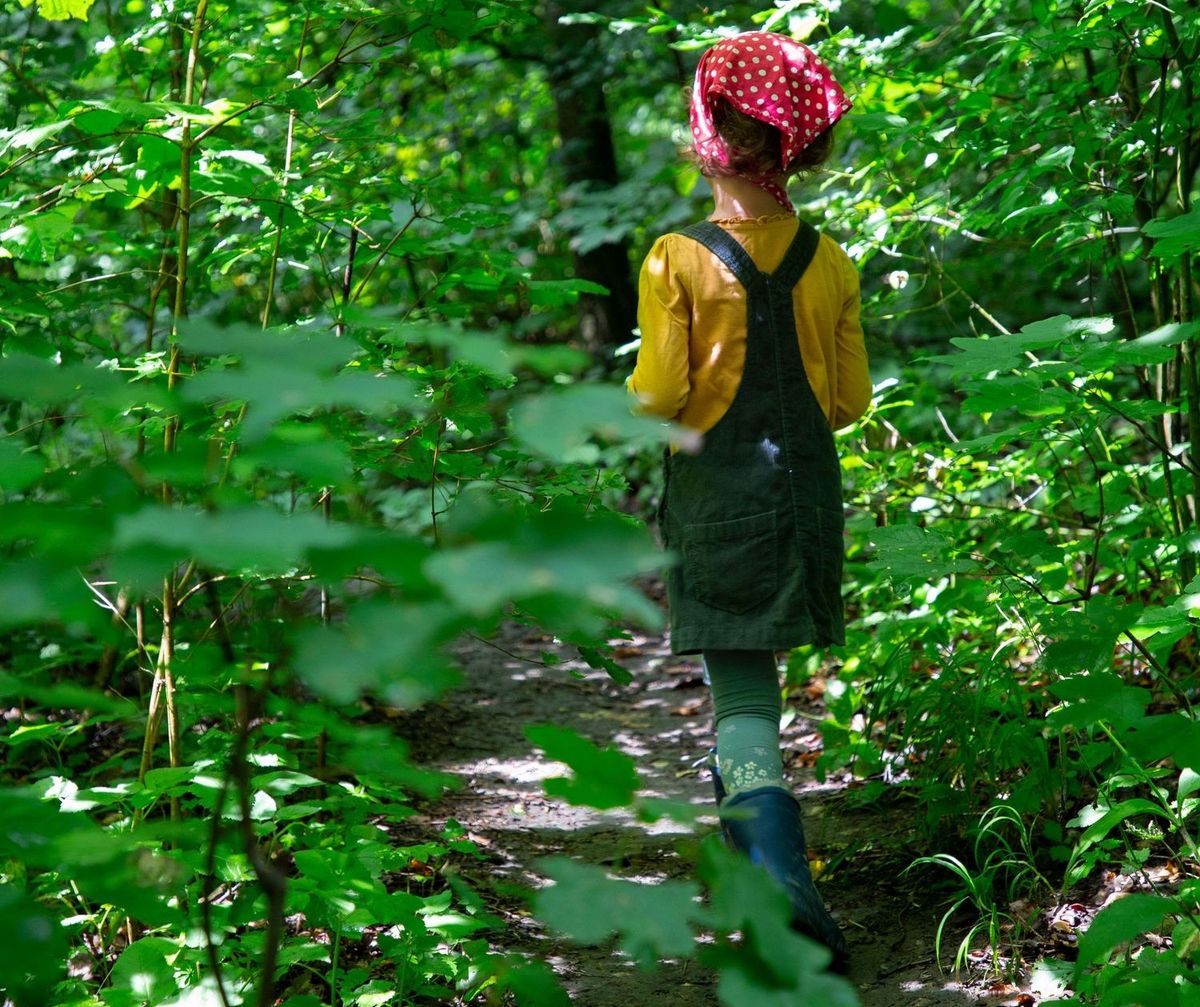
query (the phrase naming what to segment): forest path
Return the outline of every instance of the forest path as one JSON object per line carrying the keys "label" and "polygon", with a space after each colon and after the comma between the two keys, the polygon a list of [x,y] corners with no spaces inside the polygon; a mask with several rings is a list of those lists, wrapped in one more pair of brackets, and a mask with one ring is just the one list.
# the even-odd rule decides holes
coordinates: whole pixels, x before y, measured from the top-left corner
{"label": "forest path", "polygon": [[[489,938],[497,951],[537,952],[551,964],[578,1007],[643,1007],[654,1004],[700,1007],[717,1006],[716,976],[693,962],[664,962],[653,972],[643,972],[612,947],[582,947],[548,934],[532,919],[516,888],[544,885],[533,865],[542,857],[561,854],[608,867],[615,874],[636,880],[690,877],[690,867],[674,848],[687,834],[683,827],[666,821],[647,826],[623,812],[598,812],[543,795],[542,780],[565,773],[562,765],[547,759],[523,736],[524,725],[551,722],[573,729],[601,746],[612,744],[634,757],[650,794],[713,808],[711,784],[695,763],[713,743],[710,703],[697,660],[671,656],[661,636],[639,634],[621,646],[620,661],[635,677],[626,687],[576,660],[545,668],[540,655],[563,648],[535,630],[510,625],[492,642],[470,641],[459,650],[465,681],[458,691],[410,717],[413,761],[460,776],[463,786],[428,806],[416,825],[438,828],[454,818],[486,852],[486,860],[461,867],[464,875],[506,926]],[[944,904],[932,896],[929,876],[900,874],[914,856],[906,828],[913,810],[856,809],[845,800],[848,778],[817,783],[805,755],[820,744],[813,727],[823,713],[815,694],[785,734],[789,777],[803,805],[810,853],[834,865],[831,876],[821,882],[822,892],[847,934],[852,954],[851,978],[865,1007],[977,1007],[1007,1000],[940,977],[933,956],[934,935]],[[715,815],[700,821],[716,829]]]}

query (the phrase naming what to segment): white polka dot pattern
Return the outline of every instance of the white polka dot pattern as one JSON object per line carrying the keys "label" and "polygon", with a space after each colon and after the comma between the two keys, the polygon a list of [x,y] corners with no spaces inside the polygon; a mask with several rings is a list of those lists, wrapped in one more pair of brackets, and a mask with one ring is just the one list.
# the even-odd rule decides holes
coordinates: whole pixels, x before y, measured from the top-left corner
{"label": "white polka dot pattern", "polygon": [[[747,32],[721,41],[704,53],[697,68],[690,113],[694,145],[701,161],[718,168],[729,165],[729,152],[714,128],[711,101],[716,96],[723,96],[735,109],[780,129],[782,136],[782,169],[819,134],[834,124],[852,106],[837,81],[809,48],[785,36],[767,32]],[[791,204],[781,187],[769,178],[750,178],[790,210]],[[760,94],[760,86],[770,99],[770,105]]]}

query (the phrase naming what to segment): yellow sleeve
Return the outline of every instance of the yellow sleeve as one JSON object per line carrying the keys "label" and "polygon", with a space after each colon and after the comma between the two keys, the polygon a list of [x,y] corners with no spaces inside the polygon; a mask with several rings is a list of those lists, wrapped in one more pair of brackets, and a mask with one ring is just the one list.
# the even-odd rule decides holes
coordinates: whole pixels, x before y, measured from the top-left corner
{"label": "yellow sleeve", "polygon": [[634,370],[626,384],[628,391],[636,400],[635,410],[668,419],[674,419],[686,404],[690,390],[689,379],[689,347],[691,316],[691,297],[680,276],[673,271],[669,247],[671,235],[664,235],[654,243],[641,268],[639,279],[638,320],[642,338]]}
{"label": "yellow sleeve", "polygon": [[844,287],[846,293],[836,330],[835,345],[837,376],[837,387],[832,426],[835,430],[847,426],[862,416],[870,404],[872,389],[864,338],[860,317],[860,280],[856,269],[848,257],[843,257]]}

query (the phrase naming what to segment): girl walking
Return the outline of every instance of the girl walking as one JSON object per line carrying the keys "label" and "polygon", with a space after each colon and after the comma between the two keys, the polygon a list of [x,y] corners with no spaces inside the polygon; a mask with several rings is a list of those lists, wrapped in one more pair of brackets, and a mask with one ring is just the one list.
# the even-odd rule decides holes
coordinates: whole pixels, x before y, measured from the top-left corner
{"label": "girl walking", "polygon": [[794,927],[830,947],[837,970],[846,969],[846,941],[819,897],[808,868],[799,806],[783,780],[779,733],[781,702],[775,652],[804,644],[821,646],[844,643],[841,579],[844,546],[841,475],[832,431],[856,420],[869,405],[871,388],[859,315],[857,271],[837,243],[797,218],[784,187],[791,176],[817,168],[830,155],[833,125],[851,107],[841,88],[810,49],[780,34],[752,31],[723,40],[704,53],[696,73],[690,114],[696,157],[714,192],[714,211],[708,220],[656,240],[641,270],[638,314],[643,341],[628,385],[643,409],[704,434],[699,453],[668,453],[659,522],[665,544],[681,558],[668,576],[672,652],[702,655],[714,698],[718,769],[714,774],[723,829],[729,843],[766,868],[791,899]]}

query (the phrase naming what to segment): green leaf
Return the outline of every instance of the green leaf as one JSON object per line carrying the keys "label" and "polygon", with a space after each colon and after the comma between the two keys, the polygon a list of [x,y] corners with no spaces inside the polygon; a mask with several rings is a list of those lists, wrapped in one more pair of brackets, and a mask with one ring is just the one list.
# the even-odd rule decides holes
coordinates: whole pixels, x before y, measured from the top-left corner
{"label": "green leaf", "polygon": [[547,795],[563,797],[569,804],[605,809],[626,806],[632,803],[635,793],[641,786],[634,759],[611,747],[602,749],[570,729],[547,724],[525,727],[524,733],[531,742],[543,750],[549,759],[567,764],[575,774],[574,778],[562,777],[545,780],[544,787]]}
{"label": "green leaf", "polygon": [[254,821],[268,821],[274,816],[278,809],[278,805],[274,798],[264,791],[258,790],[253,795],[249,818]]}
{"label": "green leaf", "polygon": [[757,923],[755,933],[764,940],[755,942],[758,953],[768,959],[772,957],[771,944],[789,929],[790,905],[786,894],[761,867],[756,867],[738,856],[721,844],[706,841],[702,846],[698,873],[710,891],[710,917],[713,926],[730,932],[741,930],[745,924]]}
{"label": "green leaf", "polygon": [[178,953],[180,948],[177,942],[157,937],[144,937],[125,948],[113,966],[111,980],[114,987],[131,991],[138,1002],[158,1004],[178,988],[174,967],[165,960]]}
{"label": "green leaf", "polygon": [[[65,119],[58,121],[45,123],[13,130],[0,130],[0,138],[5,138],[4,143],[0,145],[0,154],[5,154],[13,150],[34,149],[43,141],[53,137],[72,124],[72,119]],[[3,238],[0,236],[0,248],[3,248]]]}
{"label": "green leaf", "polygon": [[7,439],[0,439],[0,494],[12,494],[24,490],[42,477],[46,468],[46,459],[38,449],[27,449],[20,443]]}
{"label": "green leaf", "polygon": [[183,783],[192,781],[195,777],[199,767],[193,766],[181,766],[179,767],[162,767],[149,770],[145,776],[145,785],[148,791],[154,794],[162,794]]}
{"label": "green leaf", "polygon": [[602,868],[578,863],[566,858],[554,858],[537,863],[537,868],[556,883],[538,891],[534,898],[535,913],[544,923],[579,943],[598,944],[617,932],[622,949],[644,967],[649,967],[660,957],[681,957],[690,955],[694,948],[694,937],[687,921],[703,919],[703,911],[696,901],[700,888],[692,882],[666,881],[651,885],[610,878]]}
{"label": "green leaf", "polygon": [[217,987],[213,977],[206,975],[201,978],[197,984],[180,990],[176,996],[157,1002],[149,1007],[224,1007],[225,1001]]}
{"label": "green leaf", "polygon": [[598,284],[580,279],[563,279],[547,280],[528,280],[529,299],[532,304],[541,304],[558,306],[574,303],[581,293],[604,295],[608,293],[607,289]]}
{"label": "green leaf", "polygon": [[1188,213],[1169,219],[1158,219],[1147,222],[1142,228],[1142,232],[1155,239],[1151,252],[1153,256],[1170,258],[1191,252],[1200,247],[1200,206]]}
{"label": "green leaf", "polygon": [[572,347],[527,345],[507,340],[501,332],[465,328],[461,323],[398,319],[379,309],[367,310],[351,307],[345,311],[346,320],[371,330],[382,330],[381,341],[401,347],[420,345],[441,348],[454,360],[467,362],[490,373],[507,376],[524,367],[549,376],[580,370],[591,360],[589,356]]}
{"label": "green leaf", "polygon": [[1113,648],[1119,638],[1136,624],[1142,613],[1141,605],[1119,596],[1098,595],[1088,600],[1083,611],[1068,611],[1046,616],[1044,629],[1047,634],[1056,638],[1043,652],[1044,665],[1063,675],[1074,675],[1087,669],[1100,675],[1111,663]]}
{"label": "green leaf", "polygon": [[417,706],[454,684],[458,677],[441,649],[464,628],[461,614],[443,603],[399,604],[376,600],[357,604],[341,623],[304,629],[296,637],[294,664],[297,674],[320,696],[336,704],[353,702],[363,691],[375,694],[394,706],[404,708]]}
{"label": "green leaf", "polygon": [[382,531],[359,527],[353,539],[345,545],[337,548],[314,548],[309,554],[313,570],[321,578],[331,584],[354,577],[368,567],[390,587],[402,592],[409,601],[427,601],[437,596],[437,590],[424,576],[421,566],[433,552],[426,542],[399,534],[393,529]]}
{"label": "green leaf", "polygon": [[1104,839],[1119,824],[1136,815],[1148,815],[1161,818],[1170,818],[1167,810],[1160,805],[1142,798],[1133,798],[1112,806],[1096,805],[1086,808],[1068,823],[1068,827],[1086,826],[1076,845],[1082,850]]}
{"label": "green leaf", "polygon": [[402,374],[378,374],[346,365],[363,352],[356,342],[315,326],[261,330],[242,324],[219,326],[205,320],[193,320],[181,326],[180,343],[188,352],[222,358],[235,357],[241,364],[229,367],[227,360],[200,373],[184,385],[183,396],[186,401],[205,403],[215,400],[246,403],[249,408],[243,429],[251,440],[260,441],[278,420],[297,413],[340,407],[355,409],[369,414],[390,413],[398,409],[416,413],[425,408],[414,383]]}
{"label": "green leaf", "polygon": [[[522,511],[473,492],[452,510],[445,528],[444,547],[425,561],[425,572],[461,610],[485,617],[499,612],[511,601],[552,606],[560,632],[600,633],[604,627],[603,613],[620,612],[654,626],[662,614],[627,582],[628,578],[661,567],[665,559],[653,544],[645,528],[604,510],[589,514],[574,503],[564,502],[547,511]],[[458,547],[453,544],[459,536],[467,543]]]}
{"label": "green leaf", "polygon": [[927,582],[954,573],[966,572],[976,568],[977,562],[968,558],[951,557],[953,545],[948,537],[939,532],[925,529],[912,525],[894,525],[871,529],[871,540],[877,551],[876,556],[869,566],[901,581]]}
{"label": "green leaf", "polygon": [[104,842],[100,829],[87,819],[61,812],[56,804],[44,800],[29,791],[7,789],[0,792],[0,856],[37,867],[50,868],[58,864],[60,844],[78,834]]}
{"label": "green leaf", "polygon": [[1190,631],[1193,619],[1200,615],[1200,578],[1197,578],[1184,587],[1180,593],[1163,605],[1150,605],[1143,609],[1137,621],[1131,628],[1138,639],[1146,639],[1159,634],[1178,634]]}
{"label": "green leaf", "polygon": [[[48,20],[65,20],[77,18],[83,20],[87,20],[89,11],[95,0],[37,0],[38,11],[41,16]],[[21,0],[23,6],[29,6],[30,0]]]}
{"label": "green leaf", "polygon": [[423,319],[408,319],[398,313],[382,309],[364,309],[352,304],[343,311],[343,319],[353,326],[380,333],[380,342],[404,348],[413,345],[445,348],[453,359],[464,359],[494,373],[510,374],[514,363],[506,340],[500,334],[466,329],[458,321],[434,321]]}
{"label": "green leaf", "polygon": [[39,1007],[50,1002],[50,991],[65,975],[67,948],[64,932],[57,918],[13,884],[2,884],[0,888],[0,987],[17,1007]]}
{"label": "green leaf", "polygon": [[722,1004],[752,1007],[765,1004],[775,1007],[790,1007],[798,1003],[856,1007],[857,1001],[852,985],[841,979],[823,972],[832,957],[826,948],[796,933],[790,926],[791,908],[787,896],[762,867],[729,850],[713,835],[702,843],[698,872],[709,891],[710,925],[720,931],[741,931],[746,939],[737,947],[719,944],[702,952],[704,963],[719,970],[719,996]]}
{"label": "green leaf", "polygon": [[41,724],[27,724],[19,726],[3,736],[0,740],[9,747],[15,749],[40,740],[56,740],[66,733],[65,727],[57,723],[45,723]]}
{"label": "green leaf", "polygon": [[1114,948],[1160,926],[1164,917],[1178,909],[1175,900],[1145,893],[1131,893],[1110,904],[1097,915],[1079,941],[1076,968],[1076,978],[1091,965],[1106,960]]}
{"label": "green leaf", "polygon": [[30,625],[38,622],[92,627],[99,633],[105,625],[111,624],[111,617],[95,603],[86,589],[80,591],[82,584],[78,571],[70,567],[65,568],[58,559],[10,559],[0,565],[0,628]]}
{"label": "green leaf", "polygon": [[962,353],[930,356],[929,361],[950,364],[953,374],[984,377],[992,372],[1026,368],[1030,365],[1029,354],[1053,348],[1072,338],[1100,337],[1112,331],[1114,324],[1110,318],[1092,318],[1074,319],[1063,314],[1025,325],[1020,332],[988,337],[955,337],[950,340],[951,344],[961,349]]}
{"label": "green leaf", "polygon": [[23,699],[27,702],[35,702],[46,706],[90,711],[94,714],[107,713],[128,717],[136,717],[138,708],[134,702],[102,691],[68,681],[49,683],[38,682],[0,671],[0,698]]}
{"label": "green leaf", "polygon": [[514,956],[502,965],[497,977],[497,987],[511,993],[519,1007],[570,1007],[570,998],[560,984],[552,969],[543,961],[527,961]]}
{"label": "green leaf", "polygon": [[394,988],[395,984],[390,982],[377,981],[352,994],[352,1003],[357,1007],[384,1007],[393,1002],[398,995],[398,991]]}
{"label": "green leaf", "polygon": [[1014,443],[1030,438],[1039,439],[1044,435],[1045,424],[1040,421],[1031,421],[1005,427],[981,436],[962,440],[952,445],[952,449],[955,453],[967,456],[986,457],[1008,448]]}
{"label": "green leaf", "polygon": [[1200,772],[1200,724],[1181,712],[1145,717],[1136,725],[1127,742],[1129,751],[1146,764],[1164,759],[1171,759],[1178,769],[1188,768]]}
{"label": "green leaf", "polygon": [[232,356],[244,361],[281,366],[307,374],[334,373],[363,351],[356,342],[336,336],[330,329],[316,326],[262,329],[242,323],[220,325],[208,319],[193,318],[180,321],[178,338],[181,346],[186,352],[207,356]]}
{"label": "green leaf", "polygon": [[1055,695],[1069,703],[1069,709],[1052,714],[1048,719],[1056,725],[1069,724],[1078,727],[1088,727],[1101,721],[1120,728],[1143,719],[1151,698],[1149,690],[1128,685],[1110,671],[1084,675],[1078,675],[1059,682],[1050,683],[1049,689]]}
{"label": "green leaf", "polygon": [[[133,840],[127,837],[112,841],[108,832],[88,843],[83,833],[79,833],[61,845],[64,860],[58,869],[75,880],[84,896],[100,904],[112,905],[125,912],[132,918],[150,926],[175,928],[185,925],[179,906],[184,900],[184,887],[188,879],[188,871],[177,861],[153,848],[133,848]],[[207,834],[206,823],[199,818],[180,834],[180,842],[200,844],[200,834]]]}
{"label": "green leaf", "polygon": [[1139,366],[1166,362],[1174,358],[1176,346],[1200,335],[1200,322],[1189,322],[1185,323],[1170,323],[1132,340],[1115,342],[1115,356],[1120,363],[1131,366]]}
{"label": "green leaf", "polygon": [[824,1007],[858,1007],[860,1002],[852,987],[846,980],[826,974],[813,974],[791,986],[782,988],[765,984],[762,972],[748,969],[735,959],[725,963],[718,980],[718,997],[723,1007],[794,1007],[798,1003],[820,1004]]}
{"label": "green leaf", "polygon": [[75,124],[81,131],[91,134],[109,134],[126,119],[122,114],[104,108],[85,108],[75,115],[73,120]]}
{"label": "green leaf", "polygon": [[153,547],[161,551],[165,560],[175,557],[194,557],[204,564],[219,569],[256,569],[264,571],[283,571],[302,564],[309,550],[337,548],[350,542],[354,536],[352,528],[323,520],[319,515],[310,513],[286,514],[269,506],[232,508],[214,512],[152,506],[118,517],[114,533],[114,546],[118,549]]}
{"label": "green leaf", "polygon": [[347,446],[316,423],[295,422],[277,424],[265,440],[248,444],[233,456],[232,471],[246,479],[259,471],[276,474],[294,474],[314,486],[349,487],[353,479],[353,471]]}
{"label": "green leaf", "polygon": [[257,442],[266,436],[274,424],[285,417],[316,410],[344,407],[370,414],[403,410],[416,413],[419,405],[415,385],[400,375],[375,376],[360,372],[346,372],[329,378],[289,365],[259,363],[244,369],[208,370],[192,379],[184,388],[183,396],[186,401],[201,403],[216,401],[247,403],[248,411],[243,426],[247,439]]}
{"label": "green leaf", "polygon": [[974,387],[963,403],[963,410],[970,413],[989,414],[1014,409],[1022,415],[1030,417],[1041,417],[1060,416],[1086,407],[1082,400],[1064,389],[1046,386],[1035,376],[1017,376],[997,375]]}
{"label": "green leaf", "polygon": [[586,646],[579,646],[578,650],[581,658],[592,668],[605,670],[613,680],[620,684],[625,685],[632,681],[632,674],[617,662],[607,653],[601,651],[600,649]]}
{"label": "green leaf", "polygon": [[322,781],[302,773],[291,771],[278,771],[265,774],[257,775],[251,780],[251,785],[275,796],[287,796],[301,789],[323,786]]}
{"label": "green leaf", "polygon": [[131,382],[122,376],[100,367],[81,364],[57,364],[52,361],[20,353],[13,353],[0,359],[0,398],[48,406],[60,406],[68,403],[81,405],[90,412],[99,412],[103,415],[122,414],[136,406],[166,406],[168,399],[165,390],[145,382]]}
{"label": "green leaf", "polygon": [[1063,145],[1048,151],[1040,156],[1036,163],[1043,167],[1063,167],[1069,169],[1075,154],[1076,147],[1072,145]]}
{"label": "green leaf", "polygon": [[1200,773],[1189,767],[1185,767],[1180,774],[1178,782],[1176,800],[1180,802],[1200,789]]}
{"label": "green leaf", "polygon": [[595,440],[644,448],[663,443],[673,435],[673,429],[660,421],[630,413],[628,394],[618,386],[587,383],[526,397],[513,409],[511,427],[514,435],[530,449],[555,461],[593,463],[600,457]]}

